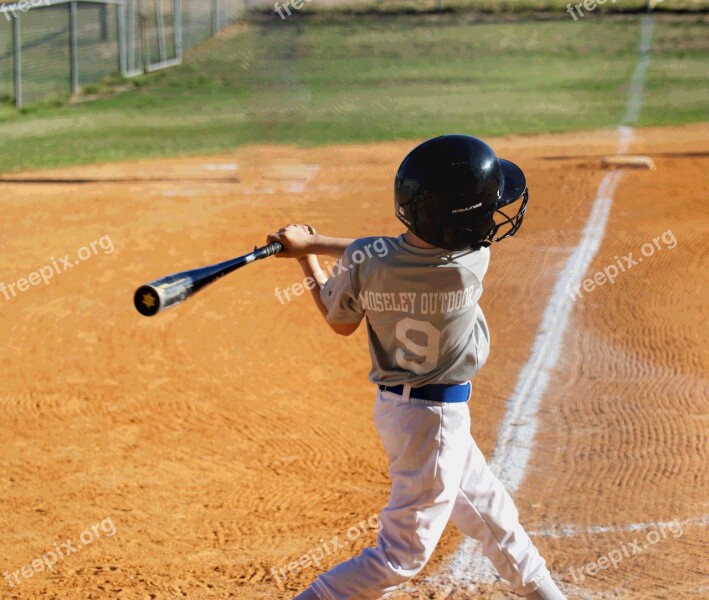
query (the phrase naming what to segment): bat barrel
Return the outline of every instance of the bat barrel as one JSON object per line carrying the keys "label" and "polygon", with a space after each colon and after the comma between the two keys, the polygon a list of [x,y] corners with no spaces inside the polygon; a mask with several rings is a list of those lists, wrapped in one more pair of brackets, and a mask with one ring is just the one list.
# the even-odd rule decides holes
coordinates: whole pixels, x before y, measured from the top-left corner
{"label": "bat barrel", "polygon": [[160,312],[161,306],[160,295],[156,288],[150,285],[141,285],[136,291],[134,295],[134,305],[137,311],[144,316],[152,316]]}
{"label": "bat barrel", "polygon": [[170,275],[139,287],[134,294],[134,304],[139,313],[148,317],[152,316],[182,302],[204,287],[227,274],[256,260],[262,259],[282,251],[283,247],[280,243],[276,242],[256,249],[250,253],[218,264]]}
{"label": "bat barrel", "polygon": [[182,278],[184,279],[171,283],[166,283],[160,284],[161,280],[141,286],[137,289],[134,295],[134,304],[139,313],[145,316],[152,316],[166,309],[187,299],[194,291],[194,285],[191,279]]}

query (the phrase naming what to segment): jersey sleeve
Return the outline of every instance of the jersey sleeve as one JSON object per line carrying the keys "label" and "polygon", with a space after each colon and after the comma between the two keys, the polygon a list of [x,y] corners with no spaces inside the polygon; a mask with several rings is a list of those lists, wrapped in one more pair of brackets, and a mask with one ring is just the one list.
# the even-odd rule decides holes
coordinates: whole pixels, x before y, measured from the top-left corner
{"label": "jersey sleeve", "polygon": [[464,255],[456,260],[461,264],[471,271],[476,276],[480,282],[482,282],[488,270],[490,261],[490,250],[487,246],[475,251]]}
{"label": "jersey sleeve", "polygon": [[359,304],[356,280],[358,272],[350,257],[350,247],[333,268],[332,274],[320,291],[320,296],[323,303],[328,310],[327,321],[333,324],[350,324],[360,322],[364,315],[364,311]]}

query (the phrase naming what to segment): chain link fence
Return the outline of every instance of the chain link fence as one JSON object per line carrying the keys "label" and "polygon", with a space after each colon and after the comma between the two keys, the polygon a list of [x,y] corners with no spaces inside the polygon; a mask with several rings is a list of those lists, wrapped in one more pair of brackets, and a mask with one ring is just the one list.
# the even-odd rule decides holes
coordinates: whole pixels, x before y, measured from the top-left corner
{"label": "chain link fence", "polygon": [[19,0],[13,3],[0,1],[0,101],[13,102],[18,108],[76,93],[111,76],[129,77],[180,64],[184,51],[214,35],[226,25],[236,20],[246,9],[248,0]]}

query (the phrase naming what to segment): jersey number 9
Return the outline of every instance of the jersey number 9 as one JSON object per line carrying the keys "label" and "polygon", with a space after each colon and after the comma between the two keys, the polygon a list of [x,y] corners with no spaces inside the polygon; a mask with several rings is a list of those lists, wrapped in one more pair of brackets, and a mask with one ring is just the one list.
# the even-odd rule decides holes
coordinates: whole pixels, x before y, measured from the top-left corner
{"label": "jersey number 9", "polygon": [[[430,372],[437,366],[440,347],[440,331],[430,323],[409,318],[404,318],[396,324],[396,337],[406,350],[400,348],[396,350],[396,361],[399,366],[418,375],[422,375]],[[416,343],[410,339],[408,334],[412,331],[419,332],[426,340],[424,345]],[[409,359],[412,355],[419,358],[418,361]]]}

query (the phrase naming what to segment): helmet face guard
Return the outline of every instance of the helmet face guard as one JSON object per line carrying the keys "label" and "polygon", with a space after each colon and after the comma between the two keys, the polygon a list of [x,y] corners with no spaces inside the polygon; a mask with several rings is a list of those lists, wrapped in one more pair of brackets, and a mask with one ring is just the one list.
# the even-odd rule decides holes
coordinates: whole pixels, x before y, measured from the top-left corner
{"label": "helmet face guard", "polygon": [[518,202],[520,198],[508,204],[493,210],[489,218],[489,228],[482,235],[479,229],[470,229],[463,227],[455,227],[455,247],[441,246],[448,249],[457,250],[468,248],[476,249],[489,246],[494,242],[498,242],[514,235],[521,227],[529,199],[529,192],[525,187],[521,199],[521,203],[514,214],[509,211],[508,207]]}
{"label": "helmet face guard", "polygon": [[[396,216],[420,238],[432,245],[449,250],[477,249],[514,235],[521,226],[529,198],[525,175],[519,167],[509,161],[497,158],[492,148],[479,139],[464,135],[445,135],[425,142],[413,150],[404,160],[398,170],[395,183],[395,202]],[[521,203],[514,214],[509,209],[521,199]]]}
{"label": "helmet face guard", "polygon": [[499,208],[495,209],[493,218],[497,216],[495,220],[495,224],[488,233],[484,241],[488,245],[493,242],[498,242],[514,235],[521,227],[529,199],[529,193],[526,187],[522,196],[522,202],[519,208],[515,214],[510,216],[502,210],[510,205],[505,205]]}

